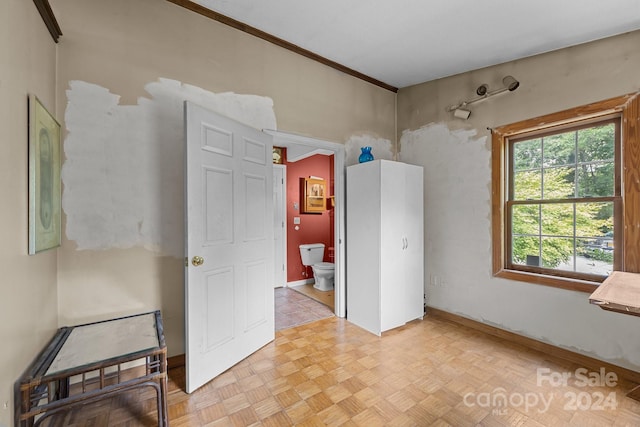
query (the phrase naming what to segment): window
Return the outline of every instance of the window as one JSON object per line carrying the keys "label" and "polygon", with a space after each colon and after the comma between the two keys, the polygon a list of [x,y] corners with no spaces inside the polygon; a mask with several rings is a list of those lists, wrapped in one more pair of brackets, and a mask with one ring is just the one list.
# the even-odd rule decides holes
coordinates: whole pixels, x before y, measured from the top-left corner
{"label": "window", "polygon": [[519,139],[509,138],[508,153],[507,199],[505,205],[507,221],[507,267],[511,269],[536,272],[580,278],[595,281],[607,276],[614,268],[614,261],[620,261],[620,246],[613,243],[617,227],[614,211],[619,212],[620,206],[619,144],[619,117],[575,128],[565,129],[548,134],[529,136]]}
{"label": "window", "polygon": [[638,96],[621,97],[498,128],[493,131],[493,192],[492,209],[494,272],[496,276],[577,290],[591,291],[614,270],[638,271],[640,264],[636,245],[630,246],[628,255],[624,244],[629,241],[628,222],[638,218],[637,207],[630,209],[622,203],[629,195],[634,199],[640,196],[640,189],[632,184],[622,193],[624,177],[639,171],[638,158],[633,166],[631,147],[638,147],[638,129],[628,120],[631,115],[638,115]]}

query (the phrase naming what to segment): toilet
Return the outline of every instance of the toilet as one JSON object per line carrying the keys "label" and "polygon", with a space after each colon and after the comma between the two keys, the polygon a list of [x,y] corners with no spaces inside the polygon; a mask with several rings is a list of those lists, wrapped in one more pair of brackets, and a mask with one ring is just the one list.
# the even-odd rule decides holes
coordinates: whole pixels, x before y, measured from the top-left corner
{"label": "toilet", "polygon": [[312,244],[304,244],[299,246],[302,261],[303,265],[312,267],[314,277],[315,281],[314,288],[321,291],[328,291],[334,289],[334,263],[323,262],[325,245],[321,243],[316,243]]}

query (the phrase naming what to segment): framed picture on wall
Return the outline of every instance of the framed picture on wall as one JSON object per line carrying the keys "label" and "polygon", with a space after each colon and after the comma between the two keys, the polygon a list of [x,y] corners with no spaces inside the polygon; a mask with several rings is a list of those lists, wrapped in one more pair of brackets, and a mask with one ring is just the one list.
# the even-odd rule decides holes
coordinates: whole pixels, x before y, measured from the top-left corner
{"label": "framed picture on wall", "polygon": [[42,251],[60,246],[61,236],[61,214],[60,149],[60,125],[35,95],[30,95],[28,100],[29,104],[29,147],[28,151],[29,171],[29,241],[28,250],[29,254],[35,254]]}
{"label": "framed picture on wall", "polygon": [[276,164],[283,164],[284,162],[284,152],[283,148],[279,147],[273,147],[273,163]]}
{"label": "framed picture on wall", "polygon": [[326,187],[324,179],[312,178],[303,178],[303,213],[323,213],[326,209]]}

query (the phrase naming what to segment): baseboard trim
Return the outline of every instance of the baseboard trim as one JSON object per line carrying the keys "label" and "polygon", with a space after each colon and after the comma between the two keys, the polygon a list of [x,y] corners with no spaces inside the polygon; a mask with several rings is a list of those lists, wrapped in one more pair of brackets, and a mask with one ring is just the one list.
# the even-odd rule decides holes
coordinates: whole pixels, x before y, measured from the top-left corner
{"label": "baseboard trim", "polygon": [[431,307],[427,307],[427,316],[435,317],[461,325],[512,342],[557,358],[577,364],[594,371],[598,371],[602,367],[609,371],[617,372],[618,376],[635,383],[640,383],[640,372],[638,372],[568,350],[502,329],[471,319],[445,311]]}
{"label": "baseboard trim", "polygon": [[167,358],[167,365],[168,369],[172,369],[182,367],[184,367],[186,364],[185,354],[182,354],[174,356]]}
{"label": "baseboard trim", "polygon": [[313,284],[314,282],[315,281],[311,278],[312,279],[304,279],[296,281],[291,282],[287,282],[287,287],[291,287],[300,286],[308,284]]}

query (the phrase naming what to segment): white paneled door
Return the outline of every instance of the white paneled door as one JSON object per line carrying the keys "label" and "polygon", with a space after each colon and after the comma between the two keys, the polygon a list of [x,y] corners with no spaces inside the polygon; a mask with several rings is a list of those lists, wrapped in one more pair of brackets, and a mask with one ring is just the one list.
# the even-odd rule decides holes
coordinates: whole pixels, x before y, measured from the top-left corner
{"label": "white paneled door", "polygon": [[186,392],[192,392],[274,339],[274,294],[273,289],[274,267],[272,139],[269,135],[186,101],[185,110],[187,151],[186,156],[186,297]]}

